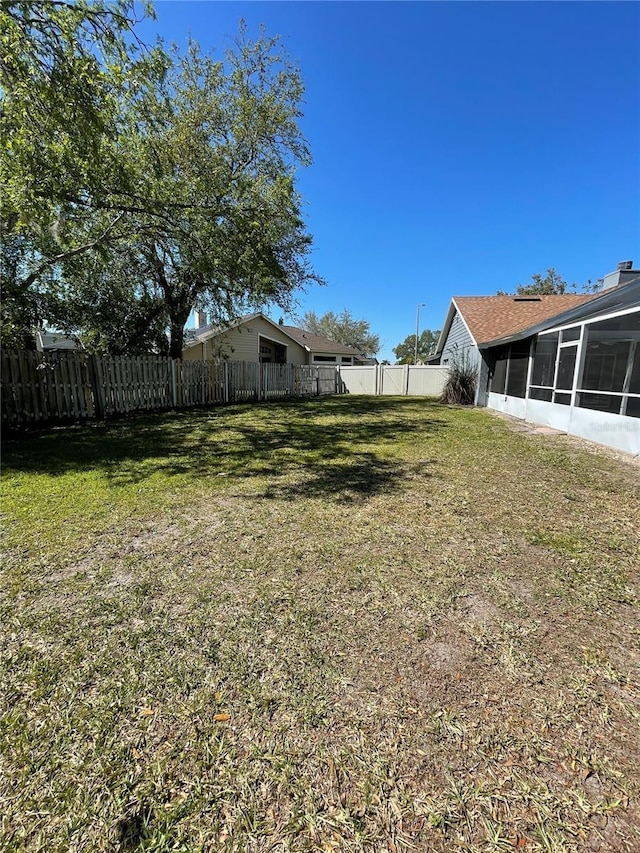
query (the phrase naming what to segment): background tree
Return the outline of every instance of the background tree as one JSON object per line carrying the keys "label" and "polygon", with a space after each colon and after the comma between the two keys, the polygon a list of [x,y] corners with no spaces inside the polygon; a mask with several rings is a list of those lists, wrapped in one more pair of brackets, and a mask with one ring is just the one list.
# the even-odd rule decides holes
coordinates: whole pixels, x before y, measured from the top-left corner
{"label": "background tree", "polygon": [[[87,3],[50,0],[3,0],[0,9],[0,72],[1,88],[0,133],[3,145],[0,161],[0,217],[2,264],[2,328],[8,339],[26,337],[50,310],[50,300],[58,297],[59,263],[117,238],[123,233],[122,211],[131,204],[125,147],[121,145],[122,107],[163,74],[162,51],[143,51],[135,36],[136,19],[133,1],[119,0]],[[98,209],[110,215],[95,216]]]}
{"label": "background tree", "polygon": [[309,264],[311,241],[301,216],[301,201],[294,184],[297,168],[310,162],[310,153],[298,125],[303,88],[299,73],[283,52],[279,39],[262,36],[251,42],[242,26],[239,37],[221,61],[204,55],[193,41],[184,56],[174,53],[163,82],[132,106],[130,149],[138,165],[139,195],[148,199],[146,209],[129,213],[133,238],[125,250],[141,263],[157,297],[165,304],[169,326],[169,352],[174,358],[182,355],[185,323],[194,307],[205,308],[213,320],[227,320],[250,306],[256,308],[272,302],[289,311],[294,291],[312,282],[320,282]]}
{"label": "background tree", "polygon": [[369,321],[354,318],[349,310],[344,309],[340,314],[330,311],[319,317],[314,311],[307,311],[300,321],[303,328],[313,333],[339,343],[353,347],[365,356],[373,356],[380,350],[380,340],[378,335],[371,333]]}
{"label": "background tree", "polygon": [[[55,316],[64,329],[78,322],[83,338],[116,348],[124,339],[134,346],[131,330],[142,326],[145,311],[150,327],[165,321],[170,355],[181,356],[185,323],[193,307],[205,307],[214,318],[228,319],[248,307],[273,302],[288,310],[294,290],[318,279],[309,266],[310,239],[301,217],[301,200],[295,189],[295,171],[311,159],[298,125],[303,89],[299,73],[282,51],[279,40],[264,35],[250,42],[243,24],[237,42],[219,59],[203,55],[194,41],[184,55],[157,50],[132,60],[130,3],[90,4],[8,1],[6,18],[10,24],[7,109],[3,113],[3,132],[8,137],[53,140],[53,176],[38,187],[46,162],[28,142],[18,144],[3,164],[3,175],[14,178],[1,218],[11,238],[12,254],[2,261],[2,280],[6,293],[4,320],[35,323]],[[43,98],[52,97],[33,123],[24,83],[33,69]],[[119,335],[111,322],[116,301],[128,306],[129,319]],[[53,81],[70,81],[71,113],[58,99]],[[100,270],[98,293],[92,294],[86,283],[96,264]],[[65,137],[64,126],[72,127],[77,116],[85,132]],[[89,102],[85,121],[80,99],[83,91]],[[136,271],[136,282],[126,270]]]}
{"label": "background tree", "polygon": [[[141,56],[134,29],[137,22],[133,0],[99,0],[89,3],[60,0],[3,0],[0,9],[0,76],[2,87],[1,131],[6,148],[0,164],[3,189],[1,204],[3,228],[25,235],[39,229],[62,228],[61,214],[75,212],[69,208],[99,203],[109,193],[125,189],[115,146],[119,136],[118,120],[123,97],[132,97],[147,84],[152,67],[150,51]],[[145,6],[146,14],[154,14],[150,5]]]}
{"label": "background tree", "polygon": [[[569,292],[576,292],[578,286],[574,283],[568,284],[552,267],[547,270],[545,275],[539,274],[532,275],[531,283],[517,285],[515,292],[516,296],[541,295],[560,295]],[[498,291],[497,295],[512,295],[506,291]]]}
{"label": "background tree", "polygon": [[[440,334],[439,330],[433,331],[425,328],[418,338],[418,363],[423,363],[426,358],[434,353],[437,345]],[[392,350],[396,358],[396,364],[414,364],[415,360],[415,334],[408,336]]]}

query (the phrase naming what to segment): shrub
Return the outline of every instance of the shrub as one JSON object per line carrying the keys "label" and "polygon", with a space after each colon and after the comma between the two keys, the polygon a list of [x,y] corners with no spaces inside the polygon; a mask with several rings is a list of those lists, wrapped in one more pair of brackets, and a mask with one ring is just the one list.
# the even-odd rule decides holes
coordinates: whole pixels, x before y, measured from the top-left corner
{"label": "shrub", "polygon": [[475,398],[476,387],[478,378],[478,369],[472,362],[467,352],[454,355],[440,400],[443,403],[463,405],[473,405]]}

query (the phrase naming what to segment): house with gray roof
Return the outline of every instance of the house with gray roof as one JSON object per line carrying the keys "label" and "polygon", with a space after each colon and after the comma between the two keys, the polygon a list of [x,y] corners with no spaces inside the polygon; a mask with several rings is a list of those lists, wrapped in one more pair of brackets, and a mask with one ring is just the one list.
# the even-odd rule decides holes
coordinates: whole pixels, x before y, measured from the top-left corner
{"label": "house with gray roof", "polygon": [[253,313],[225,326],[202,324],[203,315],[196,315],[196,329],[187,333],[183,355],[184,359],[194,361],[224,359],[235,361],[301,365],[339,365],[349,366],[370,363],[361,353],[352,347],[327,339],[300,328],[275,322],[262,313]]}

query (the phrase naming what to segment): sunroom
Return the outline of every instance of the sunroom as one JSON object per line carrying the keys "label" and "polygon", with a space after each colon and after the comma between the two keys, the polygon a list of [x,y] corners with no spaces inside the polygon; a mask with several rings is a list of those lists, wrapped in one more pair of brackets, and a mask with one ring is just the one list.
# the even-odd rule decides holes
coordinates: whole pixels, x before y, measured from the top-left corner
{"label": "sunroom", "polygon": [[534,423],[545,425],[635,454],[640,454],[640,305],[624,300],[611,310],[604,310],[613,295],[607,294],[608,300],[597,299],[601,309],[594,313],[594,302],[581,311],[592,316],[579,317],[580,309],[568,312],[570,316],[556,318],[556,324],[519,338],[503,345],[491,347],[483,353],[490,367],[488,406]]}

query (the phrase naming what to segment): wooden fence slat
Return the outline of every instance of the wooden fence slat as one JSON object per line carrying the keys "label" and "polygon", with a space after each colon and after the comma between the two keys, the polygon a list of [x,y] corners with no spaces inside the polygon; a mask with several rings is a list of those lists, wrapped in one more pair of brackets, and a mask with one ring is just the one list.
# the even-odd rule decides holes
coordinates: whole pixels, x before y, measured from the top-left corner
{"label": "wooden fence slat", "polygon": [[35,353],[37,384],[37,392],[39,412],[39,417],[40,421],[46,421],[48,418],[48,407],[47,403],[48,399],[48,370],[45,359],[43,354]]}
{"label": "wooden fence slat", "polygon": [[18,424],[19,422],[14,390],[15,380],[15,374],[16,354],[2,351],[1,355],[2,373],[1,379],[2,383],[2,421],[8,424]]}
{"label": "wooden fence slat", "polygon": [[39,423],[42,419],[42,409],[40,403],[40,380],[41,372],[38,368],[39,362],[37,353],[31,351],[27,353],[27,367],[29,378],[30,403],[33,414],[34,422]]}
{"label": "wooden fence slat", "polygon": [[25,359],[25,352],[18,352],[18,369],[19,381],[17,384],[19,410],[24,424],[30,421],[30,415],[26,399],[26,393],[27,375]]}
{"label": "wooden fence slat", "polygon": [[83,352],[66,351],[39,353],[2,351],[2,423],[21,426],[33,423],[98,418],[117,414],[238,402],[244,402],[333,393],[342,385],[329,367],[262,364],[258,362],[208,361],[194,362],[153,355],[135,356],[90,356]]}
{"label": "wooden fence slat", "polygon": [[64,404],[64,411],[63,416],[67,418],[72,417],[73,413],[73,402],[71,392],[71,383],[69,367],[69,361],[61,355],[59,358],[61,384],[61,388]]}
{"label": "wooden fence slat", "polygon": [[82,378],[81,363],[81,355],[74,353],[73,356],[72,362],[74,370],[74,387],[76,403],[77,417],[83,418],[86,417],[86,410],[84,396],[84,390]]}

